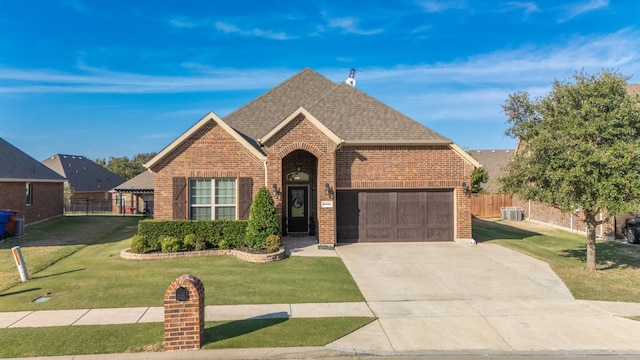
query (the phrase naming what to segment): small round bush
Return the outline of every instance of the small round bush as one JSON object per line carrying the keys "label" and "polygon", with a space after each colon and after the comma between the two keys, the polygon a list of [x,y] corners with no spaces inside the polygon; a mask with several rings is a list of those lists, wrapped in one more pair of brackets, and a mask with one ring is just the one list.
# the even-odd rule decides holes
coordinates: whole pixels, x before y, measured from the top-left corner
{"label": "small round bush", "polygon": [[148,252],[148,244],[146,240],[143,236],[139,235],[136,235],[131,238],[130,252],[134,253],[138,253],[140,254]]}
{"label": "small round bush", "polygon": [[269,235],[265,240],[265,250],[269,252],[275,252],[279,250],[282,244],[281,239],[279,235]]}
{"label": "small round bush", "polygon": [[218,242],[218,247],[221,249],[229,249],[230,247],[230,246],[227,240],[223,239]]}
{"label": "small round bush", "polygon": [[178,252],[182,246],[182,241],[179,239],[175,237],[171,236],[166,236],[162,238],[161,243],[161,251],[165,253],[176,252]]}
{"label": "small round bush", "polygon": [[206,249],[206,242],[205,240],[201,238],[197,238],[195,241],[193,250],[194,249],[196,251],[201,251]]}
{"label": "small round bush", "polygon": [[192,233],[193,234],[189,234],[184,237],[184,241],[183,243],[186,250],[191,250],[195,249],[196,245],[196,239],[197,239],[196,235]]}

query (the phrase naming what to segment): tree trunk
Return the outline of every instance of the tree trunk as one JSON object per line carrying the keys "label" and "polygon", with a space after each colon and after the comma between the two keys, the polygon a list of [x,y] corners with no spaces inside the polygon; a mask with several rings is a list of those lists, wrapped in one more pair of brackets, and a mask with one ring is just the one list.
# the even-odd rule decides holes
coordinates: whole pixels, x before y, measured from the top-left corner
{"label": "tree trunk", "polygon": [[586,269],[592,271],[596,271],[596,222],[595,215],[585,213],[585,222],[587,226],[587,239],[586,262]]}

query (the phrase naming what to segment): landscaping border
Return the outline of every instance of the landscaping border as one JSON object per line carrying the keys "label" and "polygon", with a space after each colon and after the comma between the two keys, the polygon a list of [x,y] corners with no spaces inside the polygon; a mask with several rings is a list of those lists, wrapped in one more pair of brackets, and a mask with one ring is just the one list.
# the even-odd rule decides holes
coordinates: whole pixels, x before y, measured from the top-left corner
{"label": "landscaping border", "polygon": [[206,256],[232,255],[242,260],[254,263],[268,263],[283,260],[286,256],[285,248],[282,248],[276,252],[266,254],[254,253],[233,249],[217,249],[197,251],[174,252],[168,253],[157,252],[141,254],[130,252],[129,248],[120,251],[120,257],[124,259],[133,260],[150,260],[167,259],[191,257]]}

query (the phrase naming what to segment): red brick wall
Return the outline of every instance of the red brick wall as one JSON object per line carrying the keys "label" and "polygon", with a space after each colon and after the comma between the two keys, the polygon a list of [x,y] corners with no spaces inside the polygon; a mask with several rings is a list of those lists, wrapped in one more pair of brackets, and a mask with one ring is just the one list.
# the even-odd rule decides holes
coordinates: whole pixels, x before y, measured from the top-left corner
{"label": "red brick wall", "polygon": [[26,204],[26,186],[24,182],[2,182],[0,185],[0,209],[9,209],[18,211],[17,216],[23,216],[26,224],[42,221],[57,216],[63,215],[63,205],[64,201],[63,194],[63,183],[32,183],[32,192],[33,190],[32,203],[29,207]]}
{"label": "red brick wall", "polygon": [[[526,220],[537,222],[579,233],[586,233],[586,226],[583,221],[585,216],[580,211],[569,214],[564,214],[557,209],[550,206],[533,201],[520,200],[517,196],[513,196],[513,206],[522,209]],[[613,219],[608,222],[596,228],[596,236],[603,238],[610,239],[614,239],[615,223]]]}
{"label": "red brick wall", "polygon": [[[267,155],[268,188],[275,184],[283,195],[274,199],[278,213],[281,217],[285,210],[286,174],[294,170],[299,163],[301,170],[310,174],[311,214],[316,215],[319,244],[336,244],[335,221],[335,207],[325,208],[320,206],[322,200],[332,200],[336,189],[377,189],[394,188],[417,189],[453,189],[456,204],[455,221],[455,239],[471,239],[470,197],[463,194],[461,186],[463,182],[469,184],[473,167],[447,146],[344,146],[336,151],[336,144],[310,122],[301,115],[288,124],[264,144],[264,150]],[[221,128],[210,122],[195,133],[163,160],[152,168],[155,173],[155,219],[172,219],[172,180],[173,176],[194,177],[252,177],[254,195],[264,184],[264,164]],[[334,193],[327,195],[324,190],[325,183],[329,184]]]}
{"label": "red brick wall", "polygon": [[[204,336],[205,326],[205,310],[204,301],[205,291],[203,283],[197,278],[192,275],[182,275],[170,285],[165,293],[164,300],[164,337],[163,346],[165,351],[192,350],[199,350]],[[187,292],[187,299],[181,301],[176,298],[176,292],[179,287],[183,287]]]}
{"label": "red brick wall", "polygon": [[[201,177],[214,178],[227,177],[232,178],[249,177],[253,178],[253,196],[264,184],[264,164],[212,120],[196,132],[151,169],[156,173],[154,180],[154,218],[159,219],[172,219],[173,212],[172,185],[172,178],[179,176],[188,178]],[[188,197],[184,208],[188,208]]]}
{"label": "red brick wall", "polygon": [[[292,170],[292,162],[295,167],[296,154],[304,154],[308,159],[312,159],[311,155],[317,159],[317,172],[312,175],[316,177],[310,185],[317,219],[317,230],[319,244],[335,245],[336,241],[335,226],[335,207],[327,208],[322,208],[319,203],[324,200],[334,200],[324,192],[324,184],[329,183],[332,189],[335,189],[335,172],[334,161],[336,144],[310,122],[300,115],[264,144],[267,155],[268,179],[269,184],[275,183],[279,189],[284,189],[284,180],[282,174]],[[275,199],[278,213],[282,216],[284,211],[283,198]],[[285,157],[289,160],[282,164]],[[286,157],[294,152],[291,158]],[[307,162],[305,168],[310,168]],[[306,152],[298,152],[302,149]]]}
{"label": "red brick wall", "polygon": [[453,189],[455,201],[455,239],[471,239],[471,232],[470,197],[462,192],[462,182],[470,183],[470,178],[473,168],[448,146],[344,146],[336,152],[337,189]]}

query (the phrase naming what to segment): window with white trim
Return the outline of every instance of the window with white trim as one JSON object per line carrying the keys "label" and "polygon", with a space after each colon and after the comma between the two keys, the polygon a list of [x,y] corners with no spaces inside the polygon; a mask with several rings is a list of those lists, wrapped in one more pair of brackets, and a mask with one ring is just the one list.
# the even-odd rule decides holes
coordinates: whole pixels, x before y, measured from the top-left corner
{"label": "window with white trim", "polygon": [[194,178],[189,180],[190,213],[189,218],[192,220],[214,220],[219,219],[236,220],[236,200],[237,196],[236,191],[236,179],[232,178],[211,179],[209,178]]}
{"label": "window with white trim", "polygon": [[26,194],[25,204],[28,206],[32,205],[33,192],[33,188],[32,183],[26,183],[26,185],[25,192],[26,190],[25,196]]}

